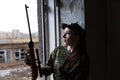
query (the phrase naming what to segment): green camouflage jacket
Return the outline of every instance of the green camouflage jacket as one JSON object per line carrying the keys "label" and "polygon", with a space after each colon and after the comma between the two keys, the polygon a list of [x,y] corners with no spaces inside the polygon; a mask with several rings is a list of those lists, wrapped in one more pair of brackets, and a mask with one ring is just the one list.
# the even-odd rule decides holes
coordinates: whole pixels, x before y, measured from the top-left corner
{"label": "green camouflage jacket", "polygon": [[80,59],[78,61],[74,66],[70,72],[69,74],[64,74],[59,70],[61,69],[59,69],[64,62],[71,54],[65,47],[58,47],[54,49],[52,53],[51,53],[48,61],[45,67],[44,66],[43,74],[45,75],[49,75],[53,73],[53,76],[54,80],[87,80],[89,71],[89,60],[88,56],[84,55],[81,55]]}

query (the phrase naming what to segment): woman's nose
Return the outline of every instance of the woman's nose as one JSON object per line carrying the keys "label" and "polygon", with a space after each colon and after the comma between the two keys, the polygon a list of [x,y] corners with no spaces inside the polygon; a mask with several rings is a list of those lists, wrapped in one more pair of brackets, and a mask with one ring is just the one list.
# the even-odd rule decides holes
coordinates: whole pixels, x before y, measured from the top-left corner
{"label": "woman's nose", "polygon": [[65,34],[63,34],[63,38],[65,38]]}

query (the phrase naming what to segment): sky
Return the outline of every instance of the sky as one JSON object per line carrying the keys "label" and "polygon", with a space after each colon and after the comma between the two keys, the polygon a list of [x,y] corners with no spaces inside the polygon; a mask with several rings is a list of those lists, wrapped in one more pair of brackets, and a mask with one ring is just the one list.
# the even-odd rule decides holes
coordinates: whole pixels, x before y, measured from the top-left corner
{"label": "sky", "polygon": [[37,32],[38,31],[37,20],[37,0],[0,0],[0,31],[5,31],[5,32],[9,31],[10,32],[15,29],[19,29],[21,33],[22,32],[25,33],[29,33],[27,19],[25,8],[25,4],[27,4],[28,7],[29,5],[28,12],[29,18],[31,30],[32,34],[33,32]]}

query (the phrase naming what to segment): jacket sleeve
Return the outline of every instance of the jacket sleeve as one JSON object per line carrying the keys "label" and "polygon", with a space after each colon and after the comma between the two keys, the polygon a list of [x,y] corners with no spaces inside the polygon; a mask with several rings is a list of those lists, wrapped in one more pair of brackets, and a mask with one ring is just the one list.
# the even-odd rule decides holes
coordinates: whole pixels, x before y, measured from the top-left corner
{"label": "jacket sleeve", "polygon": [[54,49],[50,55],[50,56],[46,64],[47,65],[41,68],[42,72],[42,74],[47,76],[53,73],[54,71],[54,59],[56,51],[56,49]]}

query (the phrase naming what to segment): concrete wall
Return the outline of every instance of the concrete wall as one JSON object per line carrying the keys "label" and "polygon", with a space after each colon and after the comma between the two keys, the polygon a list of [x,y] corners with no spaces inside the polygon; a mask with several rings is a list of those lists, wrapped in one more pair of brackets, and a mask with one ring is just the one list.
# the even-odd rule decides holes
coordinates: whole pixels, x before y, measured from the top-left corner
{"label": "concrete wall", "polygon": [[85,24],[84,19],[84,0],[60,0],[62,4],[61,8],[60,6],[61,11],[60,15],[61,13],[61,23],[68,23],[68,24],[72,23],[77,22],[82,26],[84,27]]}
{"label": "concrete wall", "polygon": [[108,54],[109,52],[108,59],[109,62],[108,67],[108,80],[120,80],[119,73],[120,75],[120,46],[119,48],[120,44],[120,0],[108,0],[108,28],[109,26],[108,31],[108,52],[109,50]]}
{"label": "concrete wall", "polygon": [[106,21],[106,12],[105,14],[106,10],[105,1],[103,0],[86,0],[85,3],[85,17],[86,29],[87,35],[86,33],[87,41],[87,45],[88,53],[90,56],[91,63],[90,64],[90,76],[89,80],[106,80],[107,68],[107,34],[106,30],[107,32]]}
{"label": "concrete wall", "polygon": [[120,63],[119,65],[120,57],[119,59],[120,53],[120,46],[119,48],[120,42],[120,35],[119,37],[120,31],[120,21],[119,23],[120,15],[120,1],[118,0],[85,0],[85,19],[87,35],[87,40],[88,52],[90,56],[91,60],[90,69],[90,76],[89,80],[118,80],[120,79],[119,75],[120,71]]}

